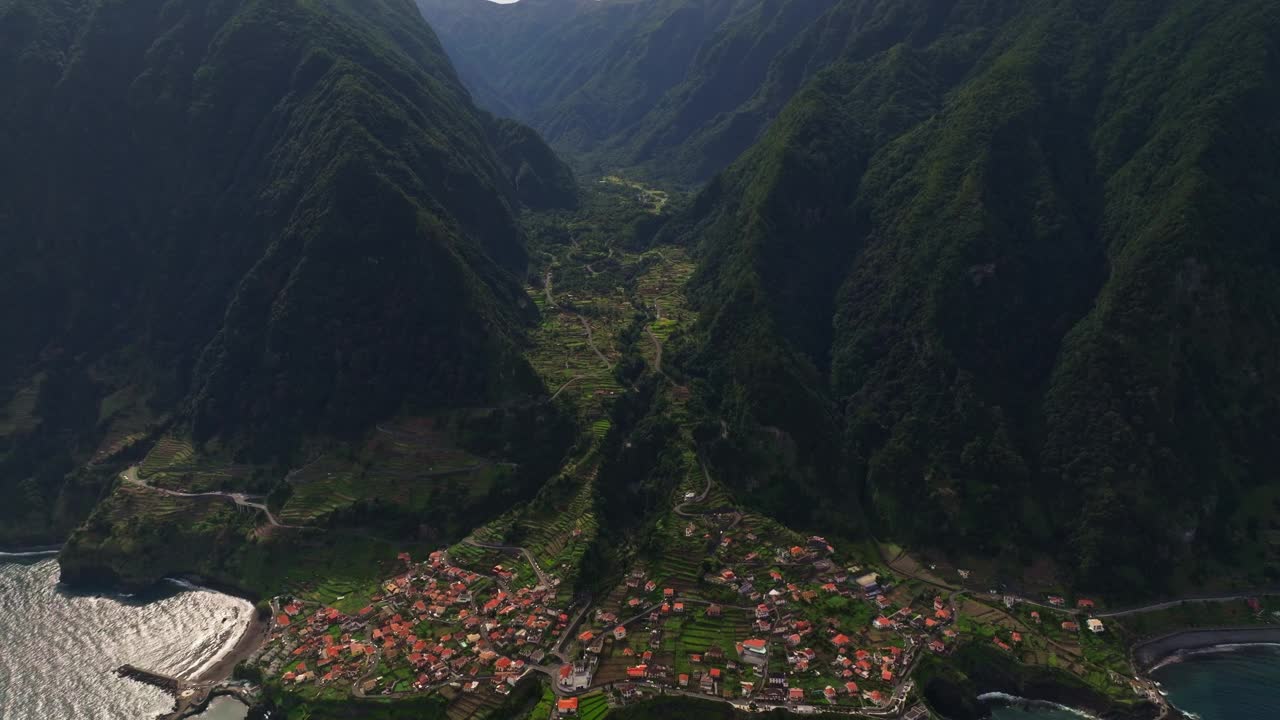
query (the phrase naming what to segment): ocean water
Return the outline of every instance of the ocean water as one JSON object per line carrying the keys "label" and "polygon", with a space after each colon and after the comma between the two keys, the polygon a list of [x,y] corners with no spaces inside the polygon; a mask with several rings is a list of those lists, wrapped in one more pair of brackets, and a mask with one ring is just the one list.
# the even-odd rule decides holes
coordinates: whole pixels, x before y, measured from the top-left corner
{"label": "ocean water", "polygon": [[1280,646],[1272,645],[1229,646],[1185,653],[1154,671],[1151,676],[1161,684],[1172,704],[1187,713],[1193,713],[1203,720],[1275,720],[1280,718]]}
{"label": "ocean water", "polygon": [[[1160,682],[1170,701],[1178,708],[1203,720],[1280,720],[1280,645],[1233,645],[1182,653],[1154,671],[1151,676]],[[997,705],[992,708],[994,720],[1082,720],[1086,715],[1060,708],[1046,707],[1029,708]]]}
{"label": "ocean water", "polygon": [[178,677],[194,677],[233,645],[250,621],[254,607],[245,600],[173,582],[147,597],[109,596],[69,592],[57,585],[58,567],[52,557],[22,557],[0,554],[0,720],[148,720],[171,709],[174,699],[158,689],[116,676],[113,670],[126,663]]}

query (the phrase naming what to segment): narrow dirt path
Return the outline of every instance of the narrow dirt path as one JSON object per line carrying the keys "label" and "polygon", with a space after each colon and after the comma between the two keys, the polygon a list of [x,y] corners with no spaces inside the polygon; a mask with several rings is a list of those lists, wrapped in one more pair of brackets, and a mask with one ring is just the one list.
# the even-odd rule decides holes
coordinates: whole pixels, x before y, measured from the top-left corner
{"label": "narrow dirt path", "polygon": [[646,326],[646,332],[653,343],[655,347],[655,352],[654,371],[659,374],[663,374],[662,366],[663,346],[661,342],[658,338],[648,326]]}
{"label": "narrow dirt path", "polygon": [[586,319],[581,316],[577,316],[586,331],[588,343],[591,348],[610,371],[614,369],[612,364],[600,350],[595,343],[591,326]]}
{"label": "narrow dirt path", "polygon": [[575,376],[566,382],[556,390],[554,394],[549,398],[547,402],[553,401],[572,384],[583,379],[583,376]]}

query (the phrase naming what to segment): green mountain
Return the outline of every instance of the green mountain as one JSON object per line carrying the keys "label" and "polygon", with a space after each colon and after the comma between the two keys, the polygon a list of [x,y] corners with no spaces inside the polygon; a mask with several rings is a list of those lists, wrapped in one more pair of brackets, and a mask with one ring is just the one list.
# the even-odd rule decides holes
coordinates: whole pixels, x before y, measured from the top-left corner
{"label": "green mountain", "polygon": [[442,41],[481,103],[496,113],[517,118],[540,130],[555,146],[592,168],[632,167],[649,176],[685,183],[700,182],[726,166],[758,138],[761,132],[806,78],[832,58],[836,48],[834,23],[865,22],[867,18],[826,17],[836,0],[527,0],[502,6],[482,0],[417,0],[423,13],[441,34]]}
{"label": "green mountain", "polygon": [[825,29],[842,46],[837,59],[794,96],[760,142],[706,187],[682,220],[665,231],[702,249],[693,295],[702,309],[701,338],[691,366],[708,379],[706,432],[715,462],[743,493],[784,518],[846,528],[867,521],[878,534],[914,544],[1021,559],[1048,552],[1085,583],[1117,593],[1151,592],[1221,571],[1270,585],[1280,577],[1275,468],[1280,414],[1280,259],[1273,218],[1280,192],[1273,170],[1280,160],[1280,8],[1269,2],[1043,0],[972,2],[842,1],[827,17],[851,20]]}
{"label": "green mountain", "polygon": [[429,27],[409,0],[58,0],[0,0],[0,83],[9,99],[0,110],[0,366],[0,491],[11,499],[0,512],[0,543],[63,535],[98,499],[93,473],[73,469],[125,451],[169,426],[235,451],[242,462],[287,458],[303,437],[350,436],[393,414],[445,407],[488,405],[543,390],[518,352],[523,332],[538,314],[524,294],[525,239],[515,219],[522,206],[571,206],[577,201],[573,176],[533,132],[476,109]]}

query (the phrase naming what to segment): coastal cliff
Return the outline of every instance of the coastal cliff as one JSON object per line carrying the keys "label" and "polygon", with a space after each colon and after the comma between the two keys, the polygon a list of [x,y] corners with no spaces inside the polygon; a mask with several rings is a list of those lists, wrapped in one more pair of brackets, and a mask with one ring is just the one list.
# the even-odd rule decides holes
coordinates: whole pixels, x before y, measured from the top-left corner
{"label": "coastal cliff", "polygon": [[1102,693],[1069,674],[1046,667],[1035,667],[1015,662],[1005,655],[982,645],[969,644],[963,647],[946,660],[932,655],[924,658],[916,677],[928,703],[934,711],[953,720],[976,720],[991,716],[990,706],[977,698],[991,692],[1079,709],[1104,720],[1154,720],[1161,714],[1158,707],[1136,696],[1124,700]]}

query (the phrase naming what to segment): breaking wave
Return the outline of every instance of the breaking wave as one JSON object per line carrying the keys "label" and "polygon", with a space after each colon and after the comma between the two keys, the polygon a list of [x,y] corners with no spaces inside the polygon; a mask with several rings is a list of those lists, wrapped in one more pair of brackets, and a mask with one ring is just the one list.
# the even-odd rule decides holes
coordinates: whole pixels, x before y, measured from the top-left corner
{"label": "breaking wave", "polygon": [[1021,697],[1001,692],[989,692],[978,696],[978,700],[989,703],[998,703],[1012,705],[1022,705],[1056,709],[1076,715],[1087,720],[1101,720],[1095,716],[1079,709],[1047,701]]}

